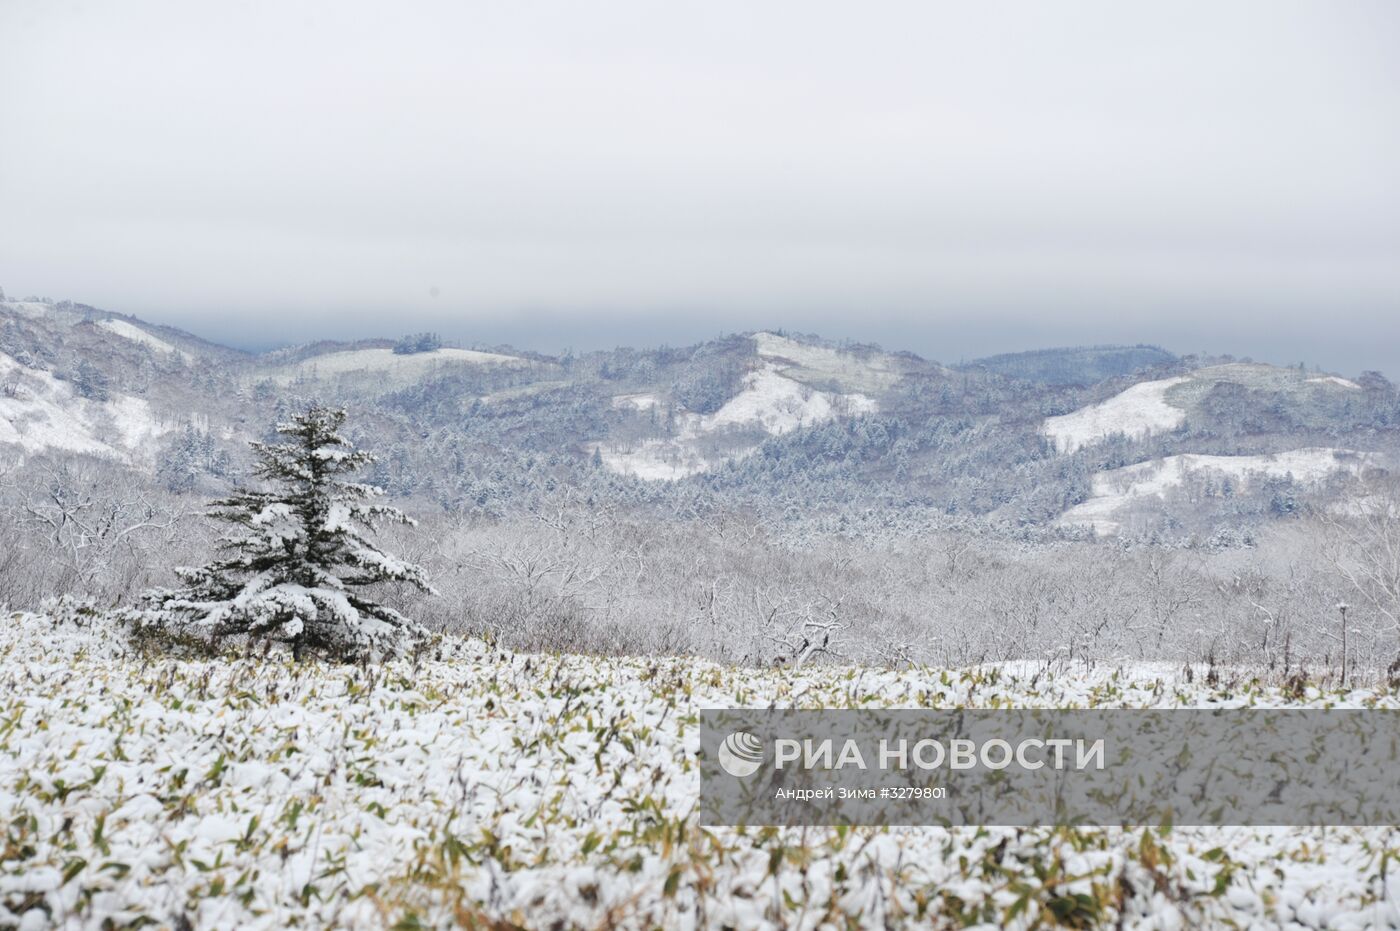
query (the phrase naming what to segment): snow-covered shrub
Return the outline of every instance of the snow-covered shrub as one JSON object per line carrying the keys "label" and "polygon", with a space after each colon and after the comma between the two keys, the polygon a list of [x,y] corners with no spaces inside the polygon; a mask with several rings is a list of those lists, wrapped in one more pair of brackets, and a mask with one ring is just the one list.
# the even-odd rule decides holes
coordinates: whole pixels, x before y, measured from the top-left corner
{"label": "snow-covered shrub", "polygon": [[235,528],[220,541],[221,556],[201,568],[176,570],[185,587],[147,593],[153,620],[216,641],[236,635],[285,643],[299,656],[306,650],[340,659],[396,652],[404,635],[419,632],[418,624],[365,596],[365,587],[398,581],[431,593],[424,570],[378,549],[367,535],[380,521],[413,522],[396,509],[371,502],[382,489],[345,478],[373,461],[371,454],[356,449],[337,432],[345,420],[345,411],[314,406],[276,428],[290,442],[252,444],[257,458],[254,474],[271,485],[270,491],[242,490],[214,504],[209,515]]}
{"label": "snow-covered shrub", "polygon": [[35,615],[19,614],[11,617],[11,623],[24,626],[29,636],[37,636],[42,630],[47,660],[58,663],[69,663],[78,659],[117,660],[138,657],[169,659],[208,659],[212,655],[208,642],[155,625],[147,614],[127,608],[104,610],[90,597],[65,595],[44,599]]}
{"label": "snow-covered shrub", "polygon": [[85,597],[71,594],[66,594],[61,596],[46,598],[39,607],[39,613],[57,622],[79,628],[89,628],[102,615],[102,611],[96,607],[95,600],[89,596]]}

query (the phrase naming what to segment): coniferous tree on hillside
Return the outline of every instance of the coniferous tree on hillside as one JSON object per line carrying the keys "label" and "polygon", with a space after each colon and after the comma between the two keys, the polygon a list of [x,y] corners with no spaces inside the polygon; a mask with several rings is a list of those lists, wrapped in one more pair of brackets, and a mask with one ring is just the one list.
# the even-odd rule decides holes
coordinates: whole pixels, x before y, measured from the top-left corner
{"label": "coniferous tree on hillside", "polygon": [[110,395],[106,376],[88,361],[84,360],[79,363],[73,377],[73,384],[78,394],[85,399],[100,401],[105,401],[109,399]]}
{"label": "coniferous tree on hillside", "polygon": [[413,523],[397,509],[371,502],[382,490],[347,478],[375,460],[370,453],[356,449],[338,432],[345,420],[345,411],[315,406],[276,427],[287,443],[252,443],[258,461],[253,473],[268,484],[269,491],[242,490],[213,504],[209,515],[234,528],[219,542],[220,557],[200,568],[176,570],[185,586],[177,590],[158,590],[147,594],[161,621],[216,640],[241,635],[287,643],[298,657],[308,651],[336,657],[354,657],[395,651],[404,634],[419,630],[408,618],[367,598],[362,589],[379,583],[402,582],[431,593],[424,571],[377,548],[367,535],[382,521]]}

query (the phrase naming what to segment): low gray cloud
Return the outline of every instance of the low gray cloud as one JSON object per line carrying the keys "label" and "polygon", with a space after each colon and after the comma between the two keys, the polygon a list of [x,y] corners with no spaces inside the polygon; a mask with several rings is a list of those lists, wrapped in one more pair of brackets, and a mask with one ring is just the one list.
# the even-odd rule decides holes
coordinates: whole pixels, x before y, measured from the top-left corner
{"label": "low gray cloud", "polygon": [[880,342],[947,360],[1056,342],[1142,341],[1318,363],[1347,371],[1400,366],[1400,124],[1394,44],[1400,10],[1388,2],[1070,3],[555,2],[382,4],[359,1],[202,4],[141,0],[120,4],[8,0],[0,15],[0,284],[13,291],[75,298],[251,345],[433,326],[459,339],[553,348],[692,341],[720,331],[779,326]]}

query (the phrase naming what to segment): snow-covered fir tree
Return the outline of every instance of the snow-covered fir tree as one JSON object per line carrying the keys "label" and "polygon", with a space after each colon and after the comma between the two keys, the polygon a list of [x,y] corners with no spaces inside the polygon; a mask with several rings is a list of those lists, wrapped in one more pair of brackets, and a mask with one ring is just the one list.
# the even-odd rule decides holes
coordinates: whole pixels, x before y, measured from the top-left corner
{"label": "snow-covered fir tree", "polygon": [[270,490],[242,490],[212,505],[209,515],[234,527],[221,541],[219,557],[201,568],[176,570],[185,587],[177,590],[157,590],[146,595],[161,621],[213,639],[242,635],[287,643],[298,657],[308,651],[336,657],[355,657],[395,651],[405,634],[418,632],[417,625],[399,613],[367,598],[362,589],[379,583],[402,582],[431,593],[423,568],[403,561],[377,548],[368,535],[381,521],[413,522],[395,508],[372,502],[383,490],[348,478],[375,460],[369,452],[358,450],[338,432],[347,417],[343,410],[312,406],[276,428],[287,442],[252,444],[258,461],[253,473],[268,484]]}
{"label": "snow-covered fir tree", "polygon": [[199,430],[194,425],[186,425],[182,432],[174,436],[167,444],[156,473],[162,484],[171,492],[183,494],[193,490],[201,475],[227,475],[231,467],[228,454],[217,447],[213,437],[206,431]]}

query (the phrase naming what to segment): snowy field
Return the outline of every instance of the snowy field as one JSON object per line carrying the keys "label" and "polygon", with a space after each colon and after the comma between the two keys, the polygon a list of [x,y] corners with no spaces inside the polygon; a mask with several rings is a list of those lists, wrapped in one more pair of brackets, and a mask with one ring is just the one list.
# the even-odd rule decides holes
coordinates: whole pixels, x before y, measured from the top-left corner
{"label": "snowy field", "polygon": [[926,927],[1365,928],[1397,924],[1396,837],[1392,829],[1069,830],[1065,829],[710,829],[696,824],[698,709],[722,706],[1153,707],[1270,705],[1400,707],[1395,692],[1305,693],[1296,698],[1256,687],[1189,685],[1147,668],[1132,674],[1015,669],[887,671],[809,668],[800,672],[736,670],[696,661],[513,655],[474,641],[443,641],[422,658],[366,667],[301,665],[274,658],[197,662],[138,656],[106,622],[12,615],[0,629],[0,927],[284,928],[289,927],[773,928]]}

